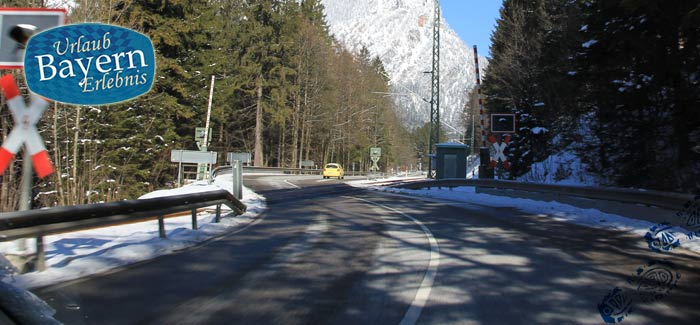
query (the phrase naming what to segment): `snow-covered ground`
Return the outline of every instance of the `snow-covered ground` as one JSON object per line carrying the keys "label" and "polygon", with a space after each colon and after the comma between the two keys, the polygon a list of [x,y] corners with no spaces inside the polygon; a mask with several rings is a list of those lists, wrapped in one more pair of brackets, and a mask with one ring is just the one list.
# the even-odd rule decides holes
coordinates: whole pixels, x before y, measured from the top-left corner
{"label": "snow-covered ground", "polygon": [[519,181],[537,183],[568,185],[593,186],[601,184],[600,178],[586,171],[586,166],[576,154],[571,150],[565,150],[552,155],[543,161],[532,164],[529,172],[518,178]]}
{"label": "snow-covered ground", "polygon": [[[215,215],[212,211],[198,214],[198,230],[191,230],[191,215],[165,219],[167,239],[159,238],[157,220],[50,236],[44,237],[47,269],[42,272],[35,272],[19,275],[6,274],[1,280],[21,287],[31,288],[49,285],[107,271],[119,267],[181,250],[230,231],[235,227],[242,227],[256,220],[258,216],[266,207],[264,198],[244,187],[242,201],[247,207],[247,213],[239,216],[226,216],[229,212],[226,206],[222,206],[223,217],[220,223],[213,223]],[[146,198],[167,196],[223,189],[232,191],[231,175],[220,175],[211,185],[200,182],[175,189],[152,192],[141,197]],[[13,242],[0,243],[0,253],[14,253],[17,246]],[[33,247],[34,243],[28,242],[29,247]],[[0,269],[3,263],[0,259]]]}
{"label": "snow-covered ground", "polygon": [[[508,207],[517,209],[528,214],[549,217],[554,220],[563,221],[594,228],[613,230],[632,233],[643,238],[656,224],[648,221],[635,219],[631,217],[605,213],[595,209],[587,209],[552,201],[547,202],[527,199],[476,193],[475,187],[461,187],[450,189],[446,188],[440,189],[435,188],[418,190],[398,189],[374,185],[372,181],[362,181],[349,182],[354,186],[415,197],[422,197],[436,199],[446,203],[469,203],[481,206],[496,207]],[[700,238],[696,236],[688,236],[692,232],[679,227],[669,229],[680,242],[680,246],[696,252],[700,252]]]}
{"label": "snow-covered ground", "polygon": [[[190,215],[165,220],[167,239],[159,239],[157,221],[153,221],[70,233],[45,237],[48,270],[18,275],[0,273],[2,281],[25,288],[41,287],[107,271],[122,266],[178,251],[230,231],[235,227],[242,227],[255,221],[266,206],[264,198],[244,187],[244,201],[249,211],[241,216],[223,218],[220,224],[213,223],[214,213],[203,213],[199,215],[199,230],[192,230]],[[350,181],[350,185],[415,197],[420,196],[446,203],[472,203],[480,206],[516,208],[528,214],[539,215],[590,227],[630,232],[642,238],[656,224],[646,221],[602,212],[595,209],[585,209],[557,202],[548,202],[476,193],[474,186],[450,189],[410,190],[389,188],[375,185],[387,180],[399,180],[403,177],[393,177],[389,179],[372,181],[368,180]],[[215,179],[214,184],[196,183],[176,189],[153,192],[143,196],[145,198],[208,191],[222,188],[231,191],[230,175],[223,175]],[[677,227],[672,229],[682,246],[700,253],[700,238],[689,239],[687,230]],[[12,253],[15,249],[15,243],[0,243],[0,253]],[[0,269],[4,262],[0,259]]]}

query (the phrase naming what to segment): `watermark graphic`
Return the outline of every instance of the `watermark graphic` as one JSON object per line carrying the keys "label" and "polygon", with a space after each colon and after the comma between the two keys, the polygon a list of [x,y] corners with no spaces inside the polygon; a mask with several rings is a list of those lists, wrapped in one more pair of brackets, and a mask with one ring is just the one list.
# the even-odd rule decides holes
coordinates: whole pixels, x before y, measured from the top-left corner
{"label": "watermark graphic", "polygon": [[677,284],[681,276],[673,263],[665,261],[651,261],[645,265],[639,266],[636,270],[634,275],[627,280],[628,286],[621,287],[616,287],[609,292],[597,306],[599,312],[604,322],[610,324],[619,323],[632,313],[634,307],[640,304],[646,304],[659,301],[670,294]]}
{"label": "watermark graphic", "polygon": [[[597,306],[599,313],[605,323],[620,323],[629,315],[637,304],[646,304],[659,301],[670,294],[677,285],[681,277],[680,273],[672,262],[668,261],[655,260],[637,268],[634,275],[627,280],[628,288],[622,288],[616,287],[609,292]],[[644,237],[651,251],[660,253],[669,252],[681,245],[679,236],[673,231],[670,223],[665,222],[651,227]],[[700,196],[695,196],[694,200],[686,202],[681,210],[675,214],[680,222],[680,226],[691,232],[687,236],[689,240],[700,236]]]}
{"label": "watermark graphic", "polygon": [[630,279],[629,283],[636,288],[636,298],[644,303],[650,303],[658,301],[665,297],[676,287],[677,283],[681,276],[673,263],[665,261],[653,261],[644,266],[640,266],[636,271],[636,276]]}
{"label": "watermark graphic", "polygon": [[689,238],[691,239],[694,237],[700,237],[700,196],[696,196],[693,201],[689,201],[684,204],[683,209],[677,212],[676,215],[680,220],[682,227],[690,231]]}
{"label": "watermark graphic", "polygon": [[603,298],[602,302],[597,305],[598,310],[605,323],[619,323],[627,317],[632,311],[633,304],[632,297],[621,288],[615,287]]}
{"label": "watermark graphic", "polygon": [[82,105],[96,105],[111,104],[127,100],[144,94],[150,90],[154,82],[156,65],[153,44],[147,36],[129,29],[112,25],[93,23],[84,23],[62,26],[46,30],[30,38],[26,47],[24,62],[27,84],[31,91],[39,95],[59,102]]}
{"label": "watermark graphic", "polygon": [[645,234],[644,238],[648,245],[651,250],[657,252],[670,252],[675,248],[680,246],[680,239],[676,235],[671,229],[672,227],[667,223],[663,223],[651,227],[649,231]]}

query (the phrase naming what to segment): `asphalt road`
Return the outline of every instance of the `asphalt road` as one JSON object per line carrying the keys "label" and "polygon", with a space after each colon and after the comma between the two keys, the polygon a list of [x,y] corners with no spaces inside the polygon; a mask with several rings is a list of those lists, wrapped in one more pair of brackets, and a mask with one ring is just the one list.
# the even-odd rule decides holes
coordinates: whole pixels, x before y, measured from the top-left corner
{"label": "asphalt road", "polygon": [[[622,306],[622,323],[696,323],[700,316],[700,256],[680,248],[665,254],[651,252],[641,237],[561,223],[547,216],[529,216],[517,210],[392,195],[353,188],[340,181],[307,176],[256,176],[245,179],[248,186],[267,197],[268,209],[260,217],[259,222],[193,248],[102,275],[36,291],[58,311],[57,317],[68,324],[363,324],[502,324],[567,323],[602,324],[598,305],[612,292],[605,306]],[[637,272],[643,275],[655,274],[640,282]]]}

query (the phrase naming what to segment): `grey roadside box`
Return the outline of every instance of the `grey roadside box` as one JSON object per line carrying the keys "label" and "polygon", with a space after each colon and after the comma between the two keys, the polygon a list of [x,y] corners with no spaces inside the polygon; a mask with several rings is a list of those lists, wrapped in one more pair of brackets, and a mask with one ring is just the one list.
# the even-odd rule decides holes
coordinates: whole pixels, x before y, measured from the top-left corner
{"label": "grey roadside box", "polygon": [[460,143],[441,143],[436,145],[436,179],[459,178],[466,178],[467,156],[467,146]]}
{"label": "grey roadside box", "polygon": [[490,167],[490,149],[487,147],[480,147],[480,156],[479,175],[479,179],[494,179],[494,169]]}
{"label": "grey roadside box", "polygon": [[232,175],[232,181],[233,187],[232,191],[234,196],[240,200],[242,197],[242,165],[241,161],[237,160],[231,161]]}

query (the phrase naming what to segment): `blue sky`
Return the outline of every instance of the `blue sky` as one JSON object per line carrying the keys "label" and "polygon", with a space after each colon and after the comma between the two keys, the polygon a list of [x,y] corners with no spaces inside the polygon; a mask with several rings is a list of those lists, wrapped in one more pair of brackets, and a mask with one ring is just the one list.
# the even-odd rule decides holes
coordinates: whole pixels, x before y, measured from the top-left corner
{"label": "blue sky", "polygon": [[489,56],[490,37],[495,27],[496,22],[502,2],[501,0],[441,0],[442,14],[447,21],[450,27],[454,29],[463,41],[471,48],[477,44],[479,56]]}

